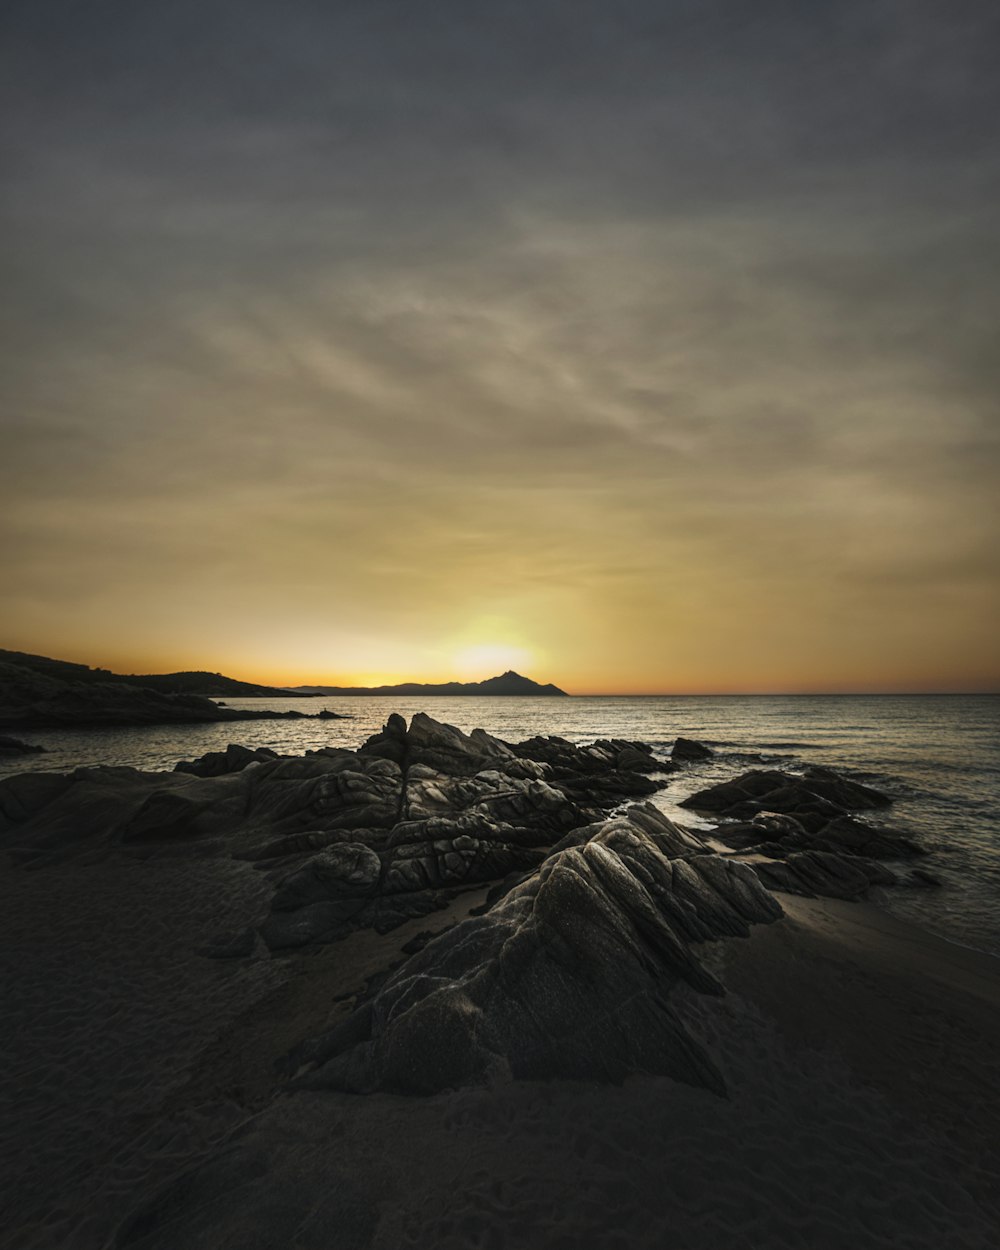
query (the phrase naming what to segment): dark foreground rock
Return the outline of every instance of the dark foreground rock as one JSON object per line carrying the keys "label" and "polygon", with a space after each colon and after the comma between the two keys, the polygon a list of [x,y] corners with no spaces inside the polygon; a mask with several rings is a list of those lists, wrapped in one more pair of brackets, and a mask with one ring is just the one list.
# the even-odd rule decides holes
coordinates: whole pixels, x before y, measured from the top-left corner
{"label": "dark foreground rock", "polygon": [[753,817],[715,832],[754,854],[752,866],[713,851],[697,833],[673,823],[648,802],[617,809],[666,785],[668,768],[645,744],[609,739],[581,747],[555,736],[508,744],[480,730],[468,734],[418,713],[409,724],[396,715],[356,751],[329,747],[294,758],[235,745],[179,765],[173,773],[144,773],[130,768],[82,768],[69,775],[25,774],[0,781],[0,843],[18,864],[38,868],[69,857],[93,864],[108,856],[225,855],[253,864],[269,882],[270,905],[239,929],[220,932],[204,953],[232,959],[263,951],[286,957],[367,931],[382,934],[455,904],[460,895],[489,887],[476,915],[421,946],[332,1032],[303,1047],[296,1060],[314,1069],[312,1079],[344,1089],[425,1092],[487,1079],[493,1073],[617,1080],[633,1069],[665,1074],[721,1092],[724,1081],[707,1054],[694,1044],[667,999],[678,980],[708,994],[720,989],[692,952],[699,942],[746,935],[751,924],[774,920],[782,913],[768,889],[852,899],[893,877],[871,859],[885,837],[846,816],[846,804],[873,807],[889,800],[823,769],[798,777],[759,771],[691,797],[688,806]]}
{"label": "dark foreground rock", "polygon": [[[144,1056],[141,1080],[119,1082],[122,1130],[94,1136],[93,1191],[86,1229],[70,1228],[80,1207],[57,1163],[35,1209],[58,1208],[52,1244],[193,1250],[373,1246],[375,1222],[406,1203],[442,1216],[411,1235],[403,1225],[381,1224],[379,1246],[485,1244],[516,1204],[544,1107],[562,1099],[546,1130],[558,1169],[509,1241],[522,1246],[539,1210],[573,1208],[581,1172],[600,1161],[579,1126],[588,1105],[601,1126],[631,1128],[624,1147],[598,1142],[618,1169],[595,1207],[609,1217],[604,1237],[589,1217],[575,1230],[552,1225],[537,1244],[582,1245],[621,1241],[620,1211],[670,1185],[689,1188],[693,1156],[705,1175],[692,1226],[699,1229],[738,1148],[756,1162],[781,1149],[768,1209],[802,1191],[789,1244],[805,1224],[815,1183],[815,1125],[854,1125],[856,1141],[834,1143],[833,1167],[873,1140],[883,1146],[856,1168],[861,1181],[876,1176],[885,1141],[867,1119],[868,1090],[818,1109],[813,1088],[785,1097],[798,1070],[746,1003],[734,970],[799,934],[799,922],[772,925],[782,909],[771,892],[818,894],[851,899],[892,877],[874,858],[812,848],[816,834],[796,814],[764,810],[730,825],[751,849],[721,853],[644,799],[670,778],[647,746],[613,739],[583,747],[551,737],[512,744],[419,717],[394,718],[357,751],[327,747],[297,758],[234,745],[164,774],[112,767],[23,775],[0,782],[0,846],[35,875],[11,872],[8,902],[33,891],[13,930],[51,957],[37,981],[42,1002],[69,947],[81,956],[69,975],[95,992],[53,1016],[71,1037],[55,1063],[31,1049],[14,1078],[32,1087],[35,1072],[53,1072],[58,1103],[65,1073],[84,1071],[75,1100],[92,1120],[117,1099],[92,1082],[130,1053]],[[481,1224],[453,1221],[449,1195],[475,1187],[479,1175],[485,1197]],[[657,1226],[638,1221],[628,1244],[668,1244],[677,1230],[670,1199]],[[763,1072],[771,1082],[757,1098],[775,1125],[767,1134],[742,1108]],[[133,1139],[156,1152],[155,1172],[143,1172],[129,1153]],[[68,902],[83,909],[70,941],[56,925]],[[162,1092],[138,1107],[132,1093],[163,1072]],[[719,1244],[744,1217],[747,1192],[740,1190]],[[88,1047],[74,1032],[77,1018],[100,1022]],[[509,1160],[511,1189],[497,1190],[497,1158]],[[858,980],[852,973],[837,980],[849,1006]],[[857,1178],[835,1175],[830,1193],[848,1192]],[[865,1215],[883,1198],[880,1179],[865,1202]],[[784,1145],[788,1126],[802,1123],[802,1141]],[[678,1145],[665,1162],[658,1131]],[[142,1029],[127,1024],[136,1003],[142,1007]],[[761,1054],[746,1065],[755,1028]],[[507,1108],[524,1111],[511,1134]],[[200,881],[197,908],[185,902]]]}
{"label": "dark foreground rock", "polygon": [[725,936],[747,936],[750,924],[777,920],[782,911],[747,866],[709,854],[671,858],[679,839],[673,825],[653,808],[573,832],[525,882],[513,889],[484,915],[471,918],[430,942],[395,973],[337,1029],[300,1047],[291,1062],[312,1069],[307,1083],[356,1092],[433,1093],[495,1076],[616,1081],[635,1071],[666,1075],[724,1094],[725,1081],[707,1052],[692,1040],[669,1002],[671,988],[681,979],[702,993],[719,994],[722,986],[698,963],[691,944]]}

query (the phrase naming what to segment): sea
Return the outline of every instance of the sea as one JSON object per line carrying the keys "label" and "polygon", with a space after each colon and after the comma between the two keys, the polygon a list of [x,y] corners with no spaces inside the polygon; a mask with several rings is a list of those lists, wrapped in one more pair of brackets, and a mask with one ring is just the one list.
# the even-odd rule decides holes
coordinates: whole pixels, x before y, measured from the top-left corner
{"label": "sea", "polygon": [[[267,746],[285,755],[329,745],[355,748],[380,729],[393,710],[408,717],[419,711],[467,731],[479,727],[509,742],[551,733],[581,744],[610,736],[646,742],[665,760],[677,735],[698,739],[717,753],[709,762],[685,766],[652,801],[672,818],[697,829],[710,825],[677,804],[693,791],[756,766],[797,772],[816,764],[834,768],[891,794],[894,806],[870,818],[920,841],[930,853],[919,863],[941,881],[938,889],[905,884],[874,892],[876,904],[951,941],[1000,957],[1000,695],[824,695],[820,696],[516,697],[352,697],[226,700],[227,706],[317,712],[326,707],[349,720],[251,721],[235,724],[34,732],[26,737],[46,748],[45,754],[0,760],[0,774],[28,771],[66,772],[79,766],[126,765],[145,770],[165,770],[236,741],[250,747]],[[909,881],[909,865],[899,865],[901,880]]]}

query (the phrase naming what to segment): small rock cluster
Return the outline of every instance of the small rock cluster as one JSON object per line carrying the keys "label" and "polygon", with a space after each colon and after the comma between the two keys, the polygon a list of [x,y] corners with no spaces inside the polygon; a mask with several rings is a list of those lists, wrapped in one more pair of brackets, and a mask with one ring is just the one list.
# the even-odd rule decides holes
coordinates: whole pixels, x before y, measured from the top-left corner
{"label": "small rock cluster", "polygon": [[893,802],[888,795],[843,777],[829,769],[811,767],[801,777],[776,770],[756,770],[691,795],[680,805],[702,812],[732,818],[712,831],[713,838],[742,852],[774,862],[754,862],[755,871],[768,887],[809,896],[816,894],[849,899],[860,897],[873,885],[895,884],[896,874],[877,861],[906,859],[923,853],[922,848],[910,840],[855,818],[853,811],[884,808]]}

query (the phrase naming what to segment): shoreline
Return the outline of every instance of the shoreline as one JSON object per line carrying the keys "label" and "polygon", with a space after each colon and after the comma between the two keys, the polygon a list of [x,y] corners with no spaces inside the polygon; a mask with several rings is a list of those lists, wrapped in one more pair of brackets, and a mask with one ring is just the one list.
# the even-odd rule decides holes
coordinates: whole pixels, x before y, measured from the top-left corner
{"label": "shoreline", "polygon": [[[987,1246],[1000,1221],[991,1185],[1000,1139],[1000,1076],[988,1050],[1000,1056],[1000,988],[990,956],[975,956],[865,904],[780,896],[787,917],[741,941],[717,942],[709,960],[727,986],[724,1000],[701,1000],[702,1030],[730,1072],[735,1057],[744,1066],[727,1101],[662,1078],[632,1076],[621,1086],[517,1082],[420,1099],[305,1092],[280,1096],[270,1068],[299,1028],[330,1010],[318,1001],[355,989],[380,960],[425,923],[418,920],[382,939],[360,933],[318,953],[303,971],[291,959],[256,962],[244,969],[186,956],[187,1049],[164,1084],[158,1003],[179,987],[175,968],[138,948],[145,988],[136,1002],[136,981],[95,984],[82,999],[78,984],[90,959],[68,908],[51,932],[61,954],[80,952],[65,970],[66,1001],[50,980],[27,1010],[33,1034],[49,1038],[48,1051],[27,1035],[21,1069],[14,1054],[4,1078],[24,1090],[39,1066],[76,1075],[58,1109],[27,1105],[15,1146],[29,1167],[4,1215],[9,1234],[27,1250],[102,1250],[106,1246],[197,1250],[245,1244],[229,1239],[247,1207],[256,1225],[274,1223],[273,1247],[283,1246],[282,1195],[337,1182],[348,1208],[374,1209],[381,1232],[371,1240],[328,1242],[390,1250],[402,1245],[469,1246],[458,1228],[485,1228],[486,1173],[524,1191],[522,1206],[535,1214],[504,1247],[546,1247],[556,1235],[580,1236],[584,1218],[594,1247],[660,1245],[651,1228],[687,1229],[687,1246],[710,1250],[723,1227],[697,1234],[703,1203],[718,1203],[721,1221],[735,1216],[718,1177],[729,1176],[773,1210],[761,1226],[770,1246],[800,1247],[793,1235],[803,1211],[781,1212],[789,1181],[803,1168],[800,1118],[812,1097],[823,1114],[845,1117],[824,1145],[811,1137],[810,1202],[823,1202],[820,1171],[868,1141],[850,1128],[851,1116],[872,1115],[891,1181],[914,1207],[915,1223],[896,1220],[884,1238],[862,1225],[850,1232],[856,1246]],[[162,929],[164,914],[190,893],[190,873],[210,860],[159,865],[176,886],[139,898],[133,887],[147,870],[141,860],[122,863],[85,931],[93,934],[115,916],[133,936]],[[0,876],[6,913],[85,891],[107,873],[66,867],[26,876],[6,868]],[[207,1167],[214,1201],[154,1222],[140,1241],[111,1239],[178,1174]],[[604,1194],[621,1187],[652,1150],[658,1170],[685,1166],[686,1194],[653,1190],[636,1196],[636,1211],[579,1209],[584,1176]],[[112,1072],[124,1063],[130,1086],[161,1088],[144,1109],[93,1128],[75,1159],[60,1147],[87,1126],[95,1099],[121,1104]],[[942,1026],[915,1036],[911,1026],[921,1002],[931,1019],[944,1013],[960,1080],[973,1080],[978,1106],[964,1101],[949,1124],[952,1087],[934,1073]],[[228,1186],[215,1161],[232,1154],[267,1158],[268,1196]],[[81,1037],[66,1025],[84,1017],[107,1022],[87,1039],[87,1055],[103,1055],[104,1078],[79,1071]],[[871,1035],[858,1027],[858,1015],[887,991],[892,1030]],[[425,1152],[438,1152],[434,1190],[425,1163],[409,1186],[398,1171],[419,1166],[410,1146],[422,1136]],[[920,1233],[926,1201],[951,1204],[951,1242],[936,1218]],[[890,969],[907,952],[934,953],[930,973]],[[944,965],[981,987],[979,998],[941,983]],[[103,1209],[88,1228],[76,1226],[96,1189]],[[346,1211],[334,1201],[328,1228],[342,1227]],[[782,1108],[790,1072],[803,1088]],[[888,1035],[893,1068],[877,1062]],[[809,1247],[844,1245],[824,1239],[814,1228]],[[738,1143],[748,1131],[766,1155]],[[456,902],[456,914],[480,900],[479,894]],[[738,1226],[728,1225],[730,1244],[741,1245]],[[410,1225],[432,1240],[406,1240]],[[567,1201],[578,1206],[572,1219],[558,1210]],[[259,886],[245,864],[236,875]],[[845,1178],[832,1176],[830,1202]],[[963,1185],[972,1197],[954,1207]],[[203,937],[215,925],[203,913]]]}
{"label": "shoreline", "polygon": [[[390,821],[389,845],[398,845],[394,753],[403,748],[402,787],[411,823],[447,803],[501,803],[490,820],[510,820],[534,794],[543,805],[520,817],[523,834],[554,810],[573,812],[612,785],[649,793],[641,773],[608,772],[587,749],[522,742],[520,751],[419,718],[410,728],[392,722],[361,751],[265,761],[222,776],[104,773],[48,798],[32,784],[5,789],[8,850],[0,870],[5,998],[13,1025],[0,1091],[13,1108],[0,1139],[5,1175],[4,1227],[22,1250],[288,1250],[424,1250],[661,1249],[666,1242],[694,1250],[800,1250],[986,1248],[1000,1236],[1000,961],[893,916],[874,903],[773,892],[784,914],[768,915],[747,864],[713,852],[641,802],[567,837],[545,824],[545,851],[517,850],[513,886],[506,862],[433,903],[329,934],[308,918],[327,877],[310,876],[315,834],[287,832],[290,812],[314,811],[318,793],[348,804],[347,829]],[[674,864],[676,890],[703,864],[697,945],[642,946],[652,924],[621,885],[573,937],[560,982],[527,1001],[534,1014],[582,958],[593,997],[582,1002],[588,1044],[618,1063],[606,995],[618,977],[642,1003],[659,995],[721,1082],[630,1059],[612,1080],[513,1074],[519,1050],[482,1073],[409,1093],[330,1063],[329,1037],[357,1031],[369,1003],[380,1021],[395,977],[452,975],[463,985],[491,975],[488,944],[465,973],[447,962],[465,931],[483,941],[508,916],[508,944],[527,941],[526,919],[552,863],[606,865],[649,836],[642,864]],[[521,972],[508,960],[496,985],[529,985],[557,949],[554,929]],[[630,936],[603,981],[600,931]],[[637,743],[612,745],[622,766],[650,763]],[[723,897],[755,920],[734,927],[718,908]],[[34,824],[13,813],[11,801],[44,804]],[[381,877],[414,866],[383,851]],[[373,853],[351,843],[353,881]],[[561,809],[544,795],[562,767]],[[405,1045],[422,1056],[419,1028]]]}

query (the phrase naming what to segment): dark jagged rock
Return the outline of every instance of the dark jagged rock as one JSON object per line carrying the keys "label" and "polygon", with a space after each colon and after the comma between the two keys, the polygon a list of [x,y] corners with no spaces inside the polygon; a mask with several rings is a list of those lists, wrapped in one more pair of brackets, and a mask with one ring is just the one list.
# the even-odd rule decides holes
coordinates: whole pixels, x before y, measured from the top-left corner
{"label": "dark jagged rock", "polygon": [[848,816],[835,817],[823,828],[820,837],[814,843],[815,849],[827,849],[877,859],[896,859],[922,855],[926,853],[924,848],[910,839]]}
{"label": "dark jagged rock", "polygon": [[725,824],[713,831],[713,837],[736,849],[754,851],[780,859],[792,851],[808,849],[879,859],[901,859],[923,854],[923,849],[911,840],[848,816],[836,816],[821,827],[820,832],[811,832],[795,817],[782,813],[758,812],[751,821]]}
{"label": "dark jagged rock", "polygon": [[[506,745],[478,730],[469,736],[418,713],[409,727],[396,715],[351,758],[399,770],[401,784],[399,803],[392,831],[376,839],[358,830],[353,834],[377,855],[381,866],[375,888],[355,891],[331,875],[330,863],[342,861],[346,848],[337,845],[296,870],[292,897],[302,898],[296,918],[272,915],[260,927],[261,936],[273,948],[338,940],[360,927],[386,928],[444,905],[459,891],[535,868],[567,830],[590,822],[600,813],[577,805],[541,778],[545,766],[518,758]],[[257,849],[256,858],[270,858],[293,850],[287,838]],[[275,912],[291,911],[283,884],[272,905]],[[301,897],[300,881],[309,880],[309,898]]]}
{"label": "dark jagged rock", "polygon": [[487,770],[499,771],[511,777],[523,778],[540,777],[543,772],[521,759],[511,747],[478,728],[467,735],[456,727],[435,721],[424,713],[417,713],[412,717],[409,728],[401,716],[392,714],[381,732],[368,740],[359,750],[359,754],[370,754],[392,760],[405,770],[418,766],[435,773],[443,773],[451,777],[472,776]]}
{"label": "dark jagged rock", "polygon": [[846,899],[856,899],[865,894],[872,885],[893,885],[896,881],[895,875],[878,863],[858,857],[811,850],[791,854],[783,861],[753,863],[752,868],[764,885],[773,890],[780,890],[809,897],[817,895]]}
{"label": "dark jagged rock", "polygon": [[714,751],[698,741],[679,736],[675,741],[670,754],[672,759],[683,762],[701,762],[714,757]]}
{"label": "dark jagged rock", "polygon": [[478,774],[471,778],[452,778],[415,765],[407,771],[405,799],[402,815],[407,820],[418,820],[464,812],[473,813],[493,823],[501,822],[519,829],[531,829],[537,832],[536,844],[550,843],[567,829],[593,818],[597,813],[570,800],[557,788],[540,779],[521,779],[490,770]]}
{"label": "dark jagged rock", "polygon": [[[304,757],[280,758],[235,747],[169,774],[150,774],[131,769],[92,768],[57,777],[39,774],[0,781],[0,844],[17,847],[40,862],[84,849],[92,854],[124,844],[160,844],[209,837],[226,837],[234,853],[278,857],[319,849],[328,841],[357,840],[357,830],[376,845],[400,822],[472,814],[482,821],[518,830],[517,844],[552,845],[571,826],[595,819],[599,812],[573,803],[543,779],[545,767],[518,757],[504,744],[483,733],[469,735],[417,715],[409,730],[400,718],[391,718],[383,734],[359,753],[330,747]],[[291,837],[305,838],[309,846],[281,842]]]}
{"label": "dark jagged rock", "polygon": [[175,765],[174,771],[187,773],[201,777],[211,777],[225,775],[240,771],[252,763],[274,760],[279,758],[277,753],[266,747],[251,749],[238,744],[229,744],[224,752],[209,752],[193,761],[182,761]]}
{"label": "dark jagged rock", "polygon": [[553,786],[577,801],[605,806],[609,804],[654,793],[665,785],[666,781],[655,781],[645,774],[652,772],[670,772],[674,766],[656,758],[647,744],[622,740],[600,740],[589,746],[580,746],[558,736],[537,737],[510,746],[511,751],[521,759],[547,766],[546,778]]}
{"label": "dark jagged rock", "polygon": [[735,822],[723,825],[713,831],[714,837],[737,849],[754,849],[765,841],[771,844],[780,844],[786,840],[789,847],[805,845],[809,836],[804,827],[795,817],[783,813],[759,812],[748,822]]}
{"label": "dark jagged rock", "polygon": [[800,777],[773,770],[755,770],[733,780],[713,786],[682,800],[682,806],[735,818],[737,823],[721,825],[713,836],[738,850],[753,851],[781,860],[798,851],[872,859],[897,859],[922,854],[922,848],[910,840],[859,820],[849,813],[853,810],[870,810],[891,804],[891,797],[843,777],[828,769],[812,768]]}
{"label": "dark jagged rock", "polygon": [[[680,979],[704,993],[720,993],[720,985],[696,960],[689,943],[730,934],[745,934],[750,924],[777,919],[781,909],[746,866],[709,855],[671,861],[649,829],[656,822],[649,808],[637,824],[626,816],[597,826],[582,843],[553,852],[538,871],[483,914],[451,928],[414,955],[339,1027],[299,1049],[292,1062],[310,1067],[309,1084],[362,1092],[381,1089],[404,1093],[430,1093],[484,1080],[499,1070],[517,1077],[619,1081],[633,1071],[659,1072],[724,1094],[725,1082],[708,1054],[691,1038],[669,1001],[670,990]],[[676,836],[663,817],[663,840]]]}
{"label": "dark jagged rock", "polygon": [[78,769],[70,775],[28,774],[0,781],[0,842],[19,863],[36,867],[69,855],[94,860],[117,851],[143,860],[171,854],[227,854],[252,861],[273,888],[270,904],[243,918],[202,953],[232,960],[294,953],[366,930],[382,934],[448,907],[442,932],[393,947],[383,964],[376,965],[350,1016],[294,1052],[293,1064],[309,1083],[358,1092],[377,1090],[416,1094],[487,1080],[493,1075],[617,1081],[636,1071],[662,1074],[724,1093],[725,1081],[709,1054],[686,1030],[677,983],[711,995],[722,988],[695,953],[699,943],[747,936],[753,924],[776,920],[782,911],[768,889],[851,899],[895,878],[875,860],[894,839],[850,815],[846,804],[872,809],[887,799],[823,769],[799,777],[760,771],[692,797],[687,805],[741,815],[714,835],[755,853],[752,864],[714,851],[703,839],[644,801],[614,815],[630,793],[649,794],[665,767],[645,745],[616,739],[581,747],[556,737],[510,745],[479,730],[469,734],[419,714],[408,724],[396,715],[358,751],[329,747],[294,758],[234,745],[158,775],[125,768]]}
{"label": "dark jagged rock", "polygon": [[0,735],[0,754],[25,754],[42,753],[46,750],[44,746],[25,743],[16,738]]}
{"label": "dark jagged rock", "polygon": [[851,810],[868,810],[891,805],[892,799],[881,792],[842,777],[827,768],[811,768],[801,777],[775,770],[754,770],[730,781],[720,783],[692,795],[683,801],[683,806],[733,817],[751,817],[761,810],[795,815],[808,827],[815,824],[817,816],[822,823]]}
{"label": "dark jagged rock", "polygon": [[81,768],[68,775],[33,774],[0,779],[0,843],[40,862],[86,851],[92,856],[125,845],[167,845],[178,841],[224,837],[235,854],[296,834],[367,829],[381,836],[399,820],[402,792],[401,770],[389,761],[347,753],[267,760],[237,772],[204,778],[183,772],[147,774],[128,768]]}
{"label": "dark jagged rock", "polygon": [[279,882],[271,905],[274,913],[299,913],[295,918],[271,916],[260,928],[266,942],[284,947],[311,942],[336,940],[359,927],[392,928],[391,918],[405,919],[434,910],[456,890],[466,889],[514,871],[538,866],[547,852],[519,844],[517,830],[472,820],[453,821],[439,819],[402,824],[394,829],[391,843],[380,854],[362,843],[341,843],[327,848]]}
{"label": "dark jagged rock", "polygon": [[795,893],[853,899],[861,896],[874,884],[895,884],[895,875],[872,861],[904,858],[924,853],[916,843],[850,816],[850,809],[871,810],[891,803],[889,796],[847,779],[828,769],[812,768],[802,778],[774,770],[757,770],[692,795],[681,805],[741,819],[717,827],[711,836],[740,851],[763,856],[774,862],[753,865],[761,880],[770,887]]}
{"label": "dark jagged rock", "polygon": [[802,894],[857,899],[874,884],[893,884],[897,878],[872,860],[904,858],[924,853],[914,842],[850,816],[849,808],[868,810],[890,804],[889,796],[818,767],[799,778],[779,771],[757,770],[690,796],[681,805],[743,818],[717,827],[712,836],[739,851],[757,854],[776,862],[754,866],[767,886]]}

